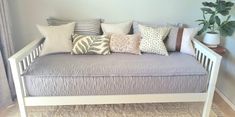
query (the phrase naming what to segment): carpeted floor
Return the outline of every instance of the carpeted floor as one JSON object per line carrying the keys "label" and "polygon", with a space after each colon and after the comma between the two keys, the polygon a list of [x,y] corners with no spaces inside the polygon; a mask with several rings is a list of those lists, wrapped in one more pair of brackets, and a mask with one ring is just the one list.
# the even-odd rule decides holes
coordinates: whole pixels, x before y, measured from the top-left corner
{"label": "carpeted floor", "polygon": [[[32,107],[28,108],[29,116],[30,117],[199,117],[201,116],[202,108],[202,103],[165,103],[163,104],[131,104],[109,105],[98,105],[76,106],[66,106],[44,107]],[[223,117],[223,113],[219,110],[215,104],[214,104],[211,112],[210,117]]]}

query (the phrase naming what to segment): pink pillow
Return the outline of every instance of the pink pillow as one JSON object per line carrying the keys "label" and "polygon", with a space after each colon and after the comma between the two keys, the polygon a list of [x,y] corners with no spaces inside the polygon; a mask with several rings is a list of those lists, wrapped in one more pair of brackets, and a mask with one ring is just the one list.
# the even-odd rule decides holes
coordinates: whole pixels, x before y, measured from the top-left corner
{"label": "pink pillow", "polygon": [[140,55],[141,53],[139,46],[140,46],[141,37],[139,33],[137,34],[132,35],[118,34],[112,34],[110,41],[110,48],[112,52],[129,53],[133,54],[137,54]]}

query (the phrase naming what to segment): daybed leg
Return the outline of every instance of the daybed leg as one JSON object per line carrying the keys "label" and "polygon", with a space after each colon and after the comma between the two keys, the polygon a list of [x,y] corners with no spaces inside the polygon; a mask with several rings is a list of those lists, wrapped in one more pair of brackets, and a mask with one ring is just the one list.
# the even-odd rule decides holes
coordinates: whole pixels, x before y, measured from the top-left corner
{"label": "daybed leg", "polygon": [[208,93],[208,95],[206,101],[205,101],[203,110],[202,117],[209,117],[212,105],[213,100],[214,90],[210,90]]}
{"label": "daybed leg", "polygon": [[24,105],[19,105],[20,115],[20,117],[27,117],[26,109]]}
{"label": "daybed leg", "polygon": [[218,76],[219,68],[221,60],[222,57],[218,57],[217,60],[214,61],[214,64],[211,71],[210,75],[209,79],[210,77],[207,93],[207,97],[205,101],[204,107],[202,115],[202,117],[209,117],[212,105],[214,94],[217,80]]}
{"label": "daybed leg", "polygon": [[11,67],[12,69],[12,73],[14,81],[16,91],[18,103],[20,112],[20,116],[23,117],[27,117],[26,109],[24,99],[24,92],[21,79],[20,71],[19,66],[18,66],[16,61],[14,60],[10,60]]}

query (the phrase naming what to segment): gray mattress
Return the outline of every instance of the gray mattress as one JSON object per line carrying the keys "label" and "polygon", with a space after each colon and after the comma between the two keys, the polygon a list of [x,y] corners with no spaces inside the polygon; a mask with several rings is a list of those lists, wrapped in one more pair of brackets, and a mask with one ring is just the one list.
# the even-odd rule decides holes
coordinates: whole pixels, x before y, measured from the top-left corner
{"label": "gray mattress", "polygon": [[204,92],[207,86],[208,76],[206,70],[197,62],[195,58],[189,55],[174,52],[167,56],[163,56],[152,54],[135,55],[127,54],[114,53],[110,55],[102,56],[104,55],[79,55],[59,54],[43,56],[35,60],[35,61],[23,75],[24,77],[28,95],[31,96],[64,96],[87,95],[114,95],[137,94],[169,93],[189,93]]}

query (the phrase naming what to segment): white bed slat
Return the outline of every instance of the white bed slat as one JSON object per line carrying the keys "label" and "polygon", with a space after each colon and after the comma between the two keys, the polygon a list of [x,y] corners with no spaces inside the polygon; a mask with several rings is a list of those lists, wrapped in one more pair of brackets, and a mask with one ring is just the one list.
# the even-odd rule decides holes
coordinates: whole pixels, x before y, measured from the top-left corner
{"label": "white bed slat", "polygon": [[38,58],[39,54],[39,50],[37,46],[36,51],[36,55]]}
{"label": "white bed slat", "polygon": [[208,66],[208,60],[210,59],[206,57],[205,62],[204,69],[205,67],[208,72],[207,68]]}
{"label": "white bed slat", "polygon": [[30,62],[32,63],[34,60],[33,56],[33,52],[31,52],[30,55]]}
{"label": "white bed slat", "polygon": [[33,59],[37,58],[36,57],[36,53],[35,50],[32,51],[33,55]]}
{"label": "white bed slat", "polygon": [[207,56],[203,55],[202,64],[205,69],[205,65],[206,57]]}
{"label": "white bed slat", "polygon": [[24,69],[22,70],[26,70],[27,66],[27,64],[25,58],[23,60],[23,67]]}
{"label": "white bed slat", "polygon": [[31,62],[30,61],[29,54],[26,58],[27,64],[27,68],[29,66]]}
{"label": "white bed slat", "polygon": [[18,64],[20,73],[20,75],[24,73],[23,72],[24,70],[22,61],[21,60]]}
{"label": "white bed slat", "polygon": [[201,51],[197,50],[196,58],[199,62],[199,56],[200,52]]}

